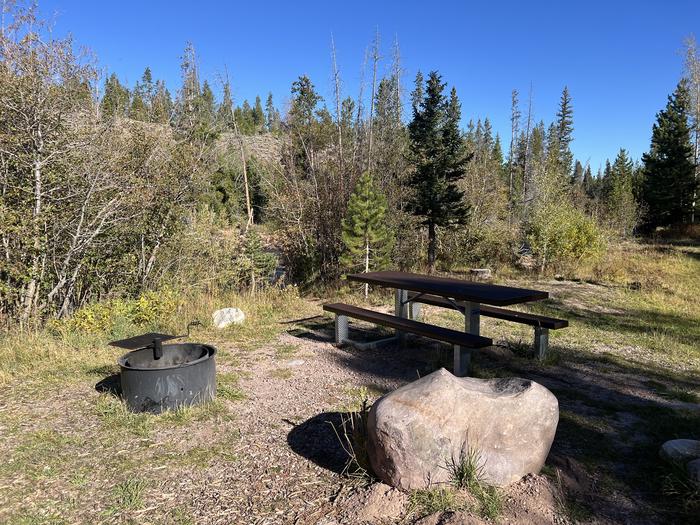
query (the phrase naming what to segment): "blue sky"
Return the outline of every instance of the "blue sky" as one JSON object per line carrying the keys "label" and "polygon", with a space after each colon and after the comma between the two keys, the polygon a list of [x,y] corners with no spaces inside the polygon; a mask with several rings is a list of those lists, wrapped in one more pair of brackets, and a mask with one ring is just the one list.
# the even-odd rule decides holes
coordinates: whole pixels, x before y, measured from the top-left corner
{"label": "blue sky", "polygon": [[179,84],[179,60],[186,41],[193,41],[198,54],[202,76],[214,81],[228,70],[237,103],[271,91],[278,105],[289,99],[290,83],[301,74],[309,75],[322,95],[331,99],[330,38],[334,36],[345,93],[356,98],[365,48],[371,44],[376,28],[382,36],[383,69],[388,68],[394,37],[399,40],[407,89],[411,88],[416,71],[438,70],[449,84],[456,87],[463,106],[464,120],[489,117],[506,145],[510,132],[510,92],[516,88],[524,105],[532,82],[535,118],[552,121],[562,88],[567,84],[574,101],[574,155],[595,170],[622,146],[637,160],[648,147],[653,120],[678,81],[682,68],[682,39],[693,33],[700,40],[700,0],[551,2],[469,2],[465,1],[401,2],[294,2],[130,1],[113,2],[65,0],[40,1],[41,14],[54,18],[56,34],[72,33],[77,43],[89,47],[96,55],[101,66],[132,86],[147,66],[174,91]]}

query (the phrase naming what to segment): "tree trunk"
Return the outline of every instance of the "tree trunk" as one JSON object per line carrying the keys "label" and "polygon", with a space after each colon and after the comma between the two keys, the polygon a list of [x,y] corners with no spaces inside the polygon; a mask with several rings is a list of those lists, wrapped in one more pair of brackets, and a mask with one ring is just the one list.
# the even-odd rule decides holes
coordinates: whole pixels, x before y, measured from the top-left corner
{"label": "tree trunk", "polygon": [[428,225],[428,273],[433,274],[435,270],[436,258],[437,244],[436,229],[435,224],[431,221]]}
{"label": "tree trunk", "polygon": [[36,297],[38,290],[38,279],[41,243],[41,232],[39,226],[39,220],[42,210],[42,172],[40,160],[36,159],[33,166],[34,190],[33,224],[34,238],[33,244],[34,252],[32,259],[31,278],[26,288],[23,300],[23,311],[21,317],[23,321],[27,321],[31,317],[36,301]]}
{"label": "tree trunk", "polygon": [[245,229],[246,233],[250,226],[254,225],[254,216],[251,201],[247,171],[247,165],[243,140],[238,128],[235,117],[233,121],[234,127],[234,132],[237,138],[239,144],[242,166],[244,182],[245,199],[248,218]]}
{"label": "tree trunk", "polygon": [[[365,273],[369,273],[369,255],[370,251],[369,242],[366,238],[365,255]],[[368,283],[365,283],[364,288],[364,292],[365,300],[369,299],[368,298]]]}

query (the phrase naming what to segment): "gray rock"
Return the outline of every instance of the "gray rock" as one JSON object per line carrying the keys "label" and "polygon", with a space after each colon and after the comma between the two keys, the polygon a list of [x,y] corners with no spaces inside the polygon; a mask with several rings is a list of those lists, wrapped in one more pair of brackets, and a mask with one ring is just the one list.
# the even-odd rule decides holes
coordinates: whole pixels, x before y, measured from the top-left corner
{"label": "gray rock", "polygon": [[288,367],[289,366],[300,366],[304,364],[306,362],[302,359],[294,359],[287,362]]}
{"label": "gray rock", "polygon": [[689,479],[696,484],[700,486],[700,459],[696,459],[689,462],[686,467]]}
{"label": "gray rock", "polygon": [[549,390],[534,382],[518,378],[486,380],[456,377],[443,368],[429,375],[396,390],[379,399],[371,408],[368,419],[368,449],[370,462],[376,475],[387,484],[405,490],[425,488],[432,484],[451,481],[450,462],[456,461],[468,451],[476,451],[482,471],[482,480],[490,485],[504,486],[514,482],[529,473],[538,473],[545,461],[555,434],[559,415],[557,399]]}
{"label": "gray rock", "polygon": [[225,328],[232,324],[242,324],[245,319],[245,314],[239,308],[231,307],[217,310],[212,314],[212,320],[215,327],[219,329]]}
{"label": "gray rock", "polygon": [[665,442],[660,449],[660,457],[670,462],[686,463],[687,462],[695,459],[700,458],[700,441],[688,439],[676,439]]}

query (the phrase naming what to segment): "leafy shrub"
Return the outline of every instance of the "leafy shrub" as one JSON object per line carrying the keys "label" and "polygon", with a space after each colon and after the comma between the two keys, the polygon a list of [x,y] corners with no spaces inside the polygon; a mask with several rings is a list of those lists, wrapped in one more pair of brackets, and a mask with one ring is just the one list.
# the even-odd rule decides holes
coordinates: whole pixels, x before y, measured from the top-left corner
{"label": "leafy shrub", "polygon": [[485,225],[477,229],[466,228],[454,230],[448,230],[440,233],[439,259],[447,270],[460,265],[473,267],[478,266],[490,267],[506,265],[512,262],[516,241],[514,233],[504,221],[496,221],[492,224]]}
{"label": "leafy shrub", "polygon": [[577,266],[587,262],[594,262],[601,257],[605,249],[605,237],[595,221],[569,203],[564,202],[543,205],[535,209],[529,224],[527,239],[533,254],[537,257],[540,273],[551,267],[560,268],[570,265]]}
{"label": "leafy shrub", "polygon": [[86,333],[101,333],[120,334],[132,327],[145,328],[153,327],[177,311],[181,301],[180,295],[171,289],[167,288],[159,291],[149,291],[134,299],[114,299],[104,302],[93,303],[80,309],[70,318],[53,322],[51,327],[58,331],[72,331]]}

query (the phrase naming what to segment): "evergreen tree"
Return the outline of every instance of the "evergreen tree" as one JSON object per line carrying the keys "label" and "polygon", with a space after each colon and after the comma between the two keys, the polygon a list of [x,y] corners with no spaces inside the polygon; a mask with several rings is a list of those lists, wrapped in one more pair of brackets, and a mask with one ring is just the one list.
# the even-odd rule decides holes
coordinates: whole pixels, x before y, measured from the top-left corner
{"label": "evergreen tree", "polygon": [[591,170],[590,165],[587,165],[584,171],[582,184],[585,192],[589,198],[593,198],[594,194],[594,188],[595,182],[593,178]]}
{"label": "evergreen tree", "polygon": [[266,124],[268,132],[275,132],[279,131],[280,127],[280,116],[279,112],[274,105],[272,93],[270,92],[267,97],[265,109],[266,115]]}
{"label": "evergreen tree", "polygon": [[173,104],[171,96],[163,81],[160,80],[156,82],[154,90],[153,100],[151,110],[151,121],[157,123],[165,124],[170,122],[173,111]]}
{"label": "evergreen tree", "polygon": [[648,227],[665,226],[690,220],[693,210],[693,196],[696,186],[694,175],[693,152],[690,140],[690,131],[688,121],[688,90],[683,79],[669,98],[665,109],[657,114],[657,121],[653,127],[650,151],[642,156],[644,167],[643,198],[647,208],[646,222]]}
{"label": "evergreen tree", "polygon": [[[385,197],[376,186],[372,177],[369,172],[364,172],[359,178],[355,188],[349,199],[346,216],[342,223],[342,239],[345,249],[340,260],[342,267],[350,272],[360,271],[365,272],[384,269],[389,265],[393,241],[391,231],[387,225],[387,202]],[[369,289],[365,285],[365,298]]]}
{"label": "evergreen tree", "polygon": [[461,108],[455,91],[453,88],[448,102],[443,92],[445,85],[436,71],[430,73],[423,96],[422,76],[418,75],[416,88],[412,96],[413,106],[413,119],[409,125],[410,149],[416,169],[411,178],[410,183],[414,191],[411,203],[412,212],[422,219],[422,223],[428,227],[428,271],[433,272],[435,268],[437,248],[437,227],[448,227],[462,223],[466,220],[468,210],[464,204],[463,195],[455,183],[465,175],[466,164],[468,160],[459,127]]}
{"label": "evergreen tree", "polygon": [[613,230],[624,236],[631,234],[637,222],[638,217],[637,208],[633,188],[634,165],[624,149],[620,150],[612,166],[608,162],[605,167],[610,169],[603,190],[603,204],[606,221]]}
{"label": "evergreen tree", "polygon": [[140,86],[137,82],[137,84],[132,95],[131,105],[129,111],[129,117],[134,120],[137,120],[145,122],[149,120],[149,112],[145,102],[140,92]]}
{"label": "evergreen tree", "polygon": [[117,76],[114,73],[109,76],[105,82],[105,87],[104,94],[101,101],[101,110],[103,117],[108,118],[126,116],[129,105],[129,90],[121,84]]}
{"label": "evergreen tree", "polygon": [[576,161],[572,176],[572,185],[577,186],[582,186],[584,177],[584,170],[582,165],[580,161],[576,160]]}
{"label": "evergreen tree", "polygon": [[210,126],[213,122],[215,113],[215,104],[214,95],[209,83],[205,80],[202,87],[201,97],[199,102],[200,108],[200,119],[207,122]]}
{"label": "evergreen tree", "polygon": [[253,110],[247,100],[244,100],[243,104],[235,109],[234,114],[239,131],[243,134],[250,135],[255,133],[255,128]]}
{"label": "evergreen tree", "polygon": [[556,133],[558,152],[558,162],[561,169],[562,173],[568,175],[572,173],[573,155],[570,148],[570,145],[573,139],[573,112],[572,101],[567,87],[565,86],[562,93],[557,114]]}
{"label": "evergreen tree", "polygon": [[224,131],[234,131],[234,112],[230,84],[228,80],[224,83],[222,99],[217,110],[217,121],[219,128]]}
{"label": "evergreen tree", "polygon": [[150,68],[147,67],[144,72],[140,81],[136,83],[132,97],[131,107],[129,113],[130,118],[146,122],[152,121],[152,109],[156,92]]}
{"label": "evergreen tree", "polygon": [[256,96],[255,104],[252,113],[252,119],[254,127],[256,133],[262,132],[264,128],[265,124],[265,115],[262,106],[260,97]]}

